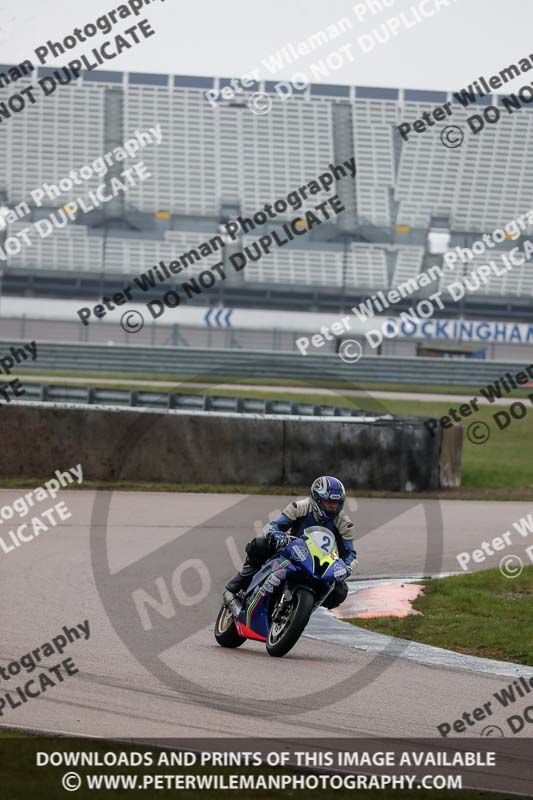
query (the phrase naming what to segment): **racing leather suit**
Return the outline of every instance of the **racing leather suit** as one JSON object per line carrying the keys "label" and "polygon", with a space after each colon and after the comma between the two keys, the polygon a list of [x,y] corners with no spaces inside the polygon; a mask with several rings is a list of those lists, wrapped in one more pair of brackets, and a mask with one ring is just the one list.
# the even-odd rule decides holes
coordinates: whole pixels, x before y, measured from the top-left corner
{"label": "racing leather suit", "polygon": [[[290,502],[280,517],[264,527],[262,536],[256,537],[246,545],[247,557],[239,573],[225,587],[233,593],[248,587],[253,576],[265,562],[279,547],[277,539],[286,533],[299,537],[307,527],[322,525],[334,534],[339,550],[340,557],[354,570],[357,563],[357,556],[354,546],[354,524],[345,512],[341,511],[334,520],[317,521],[313,512],[310,498]],[[348,592],[347,582],[337,580],[333,590],[323,603],[326,608],[335,608],[345,600]]]}

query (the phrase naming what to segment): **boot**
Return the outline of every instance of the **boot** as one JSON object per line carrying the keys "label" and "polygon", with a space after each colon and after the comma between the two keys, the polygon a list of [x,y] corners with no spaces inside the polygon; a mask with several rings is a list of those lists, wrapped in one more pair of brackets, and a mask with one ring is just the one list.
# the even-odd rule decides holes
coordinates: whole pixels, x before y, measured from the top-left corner
{"label": "boot", "polygon": [[246,590],[250,584],[253,576],[253,574],[243,575],[240,572],[226,584],[226,590],[234,594],[238,594],[238,592]]}

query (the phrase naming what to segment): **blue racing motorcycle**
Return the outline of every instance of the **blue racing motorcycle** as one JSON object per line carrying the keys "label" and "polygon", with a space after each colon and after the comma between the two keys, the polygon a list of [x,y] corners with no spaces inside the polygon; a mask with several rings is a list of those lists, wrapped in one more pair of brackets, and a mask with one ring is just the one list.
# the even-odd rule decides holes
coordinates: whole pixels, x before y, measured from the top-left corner
{"label": "blue racing motorcycle", "polygon": [[247,590],[236,595],[226,592],[215,625],[215,637],[220,646],[232,648],[240,647],[248,638],[265,642],[267,651],[271,656],[280,657],[289,652],[301,636],[314,609],[320,606],[333,589],[336,580],[343,580],[350,572],[339,554],[336,541],[332,532],[322,526],[313,526],[304,530],[300,538],[291,537],[291,541],[268,560],[256,574]]}

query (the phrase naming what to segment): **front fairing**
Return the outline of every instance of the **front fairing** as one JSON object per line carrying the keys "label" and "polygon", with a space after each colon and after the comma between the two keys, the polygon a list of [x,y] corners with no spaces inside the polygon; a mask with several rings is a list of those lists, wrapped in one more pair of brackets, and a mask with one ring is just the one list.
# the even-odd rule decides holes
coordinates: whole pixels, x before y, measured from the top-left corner
{"label": "front fairing", "polygon": [[[333,536],[328,530],[318,526],[304,531],[301,539],[293,540],[283,549],[282,553],[314,579],[329,582],[343,579],[349,573],[338,552],[336,545],[332,543]],[[321,548],[321,538],[324,543]]]}
{"label": "front fairing", "polygon": [[237,619],[243,634],[249,636],[252,632],[261,639],[266,639],[270,625],[269,616],[270,602],[273,594],[292,573],[298,572],[299,568],[292,563],[281,551],[263,566],[254,577],[247,591],[242,610]]}
{"label": "front fairing", "polygon": [[287,581],[290,585],[299,575],[316,588],[322,587],[327,592],[332,583],[345,577],[348,571],[339,555],[333,535],[326,529],[318,526],[304,530],[301,538],[293,540],[266,563],[255,575],[247,591],[242,610],[237,619],[238,624],[243,635],[264,640],[268,635],[270,620],[269,610],[272,597]]}

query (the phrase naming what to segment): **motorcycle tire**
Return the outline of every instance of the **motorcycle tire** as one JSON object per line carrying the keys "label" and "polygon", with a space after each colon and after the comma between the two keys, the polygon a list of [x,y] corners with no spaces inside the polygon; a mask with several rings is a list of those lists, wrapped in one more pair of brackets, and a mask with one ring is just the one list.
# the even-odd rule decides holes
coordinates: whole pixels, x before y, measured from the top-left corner
{"label": "motorcycle tire", "polygon": [[223,647],[230,648],[236,648],[242,645],[246,640],[239,635],[236,629],[235,622],[233,616],[225,604],[222,605],[216,620],[214,632],[216,641]]}
{"label": "motorcycle tire", "polygon": [[294,593],[287,619],[281,629],[274,621],[270,628],[266,644],[267,653],[274,657],[281,657],[288,653],[297,642],[304,630],[308,622],[315,603],[315,598],[312,592],[304,588],[298,588]]}

